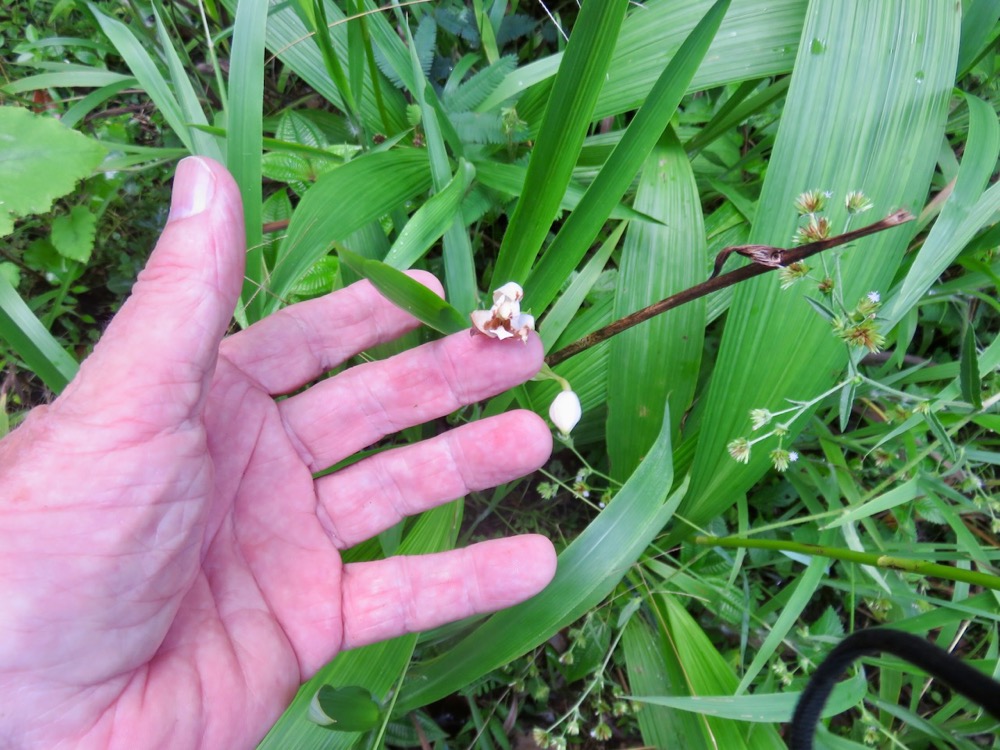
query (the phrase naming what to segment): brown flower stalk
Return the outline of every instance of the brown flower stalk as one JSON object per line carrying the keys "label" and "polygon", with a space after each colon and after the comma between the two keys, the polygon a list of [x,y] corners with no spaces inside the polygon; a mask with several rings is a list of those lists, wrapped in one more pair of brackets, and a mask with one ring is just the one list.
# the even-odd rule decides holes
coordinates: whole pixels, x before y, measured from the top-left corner
{"label": "brown flower stalk", "polygon": [[[717,255],[714,273],[709,279],[615,321],[604,327],[593,332],[560,350],[546,356],[545,363],[552,367],[581,352],[655,316],[714,292],[768,272],[803,260],[824,251],[911,221],[915,218],[909,211],[904,209],[893,212],[879,221],[842,234],[788,249],[763,245],[748,245],[725,248]],[[751,259],[752,263],[721,275],[719,273],[728,256],[735,252]]]}

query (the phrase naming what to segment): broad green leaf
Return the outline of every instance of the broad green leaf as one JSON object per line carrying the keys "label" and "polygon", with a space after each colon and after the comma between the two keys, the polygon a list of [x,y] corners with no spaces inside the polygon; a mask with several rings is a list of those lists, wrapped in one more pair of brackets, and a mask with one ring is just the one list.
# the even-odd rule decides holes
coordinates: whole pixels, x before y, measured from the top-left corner
{"label": "broad green leaf", "polygon": [[[517,164],[506,164],[484,159],[475,161],[477,183],[512,197],[518,197],[523,194],[527,168]],[[571,180],[567,185],[565,193],[559,207],[562,211],[572,211],[577,207],[586,190]],[[633,207],[620,203],[611,211],[610,218],[619,220],[636,218],[653,221],[652,217],[635,210]]]}
{"label": "broad green leaf", "polygon": [[977,410],[982,409],[982,386],[978,366],[975,330],[972,324],[967,324],[961,353],[960,370],[960,381],[963,399],[969,402]]}
{"label": "broad green leaf", "polygon": [[[312,89],[325,98],[341,111],[349,111],[328,73],[321,54],[311,39],[312,30],[298,12],[297,3],[287,2],[271,5],[266,31],[266,46]],[[383,82],[377,98],[371,80],[382,76],[377,70],[370,70],[371,77],[365,80],[364,94],[359,105],[368,132],[378,132],[388,129],[387,136],[407,129],[404,113],[405,101],[401,92]],[[345,13],[331,0],[327,0],[325,6],[331,42],[338,55],[343,58],[349,55]],[[223,5],[232,13],[236,11],[238,0],[223,0]],[[366,19],[374,26],[378,16],[384,15],[385,9],[376,11]],[[382,19],[387,33],[394,33],[392,27]],[[389,123],[383,122],[383,111]],[[357,18],[349,23],[360,23]],[[368,11],[374,10],[374,6],[369,6]],[[396,41],[403,46],[397,36]]]}
{"label": "broad green leaf", "polygon": [[445,187],[430,198],[414,214],[400,233],[384,260],[386,264],[400,270],[408,269],[428,251],[435,241],[441,237],[461,214],[461,203],[475,176],[475,166],[461,158],[457,172]]}
{"label": "broad green leaf", "polygon": [[398,699],[396,713],[403,713],[442,697],[537,646],[595,606],[609,593],[671,517],[686,488],[684,484],[668,498],[673,475],[671,462],[669,429],[664,429],[645,460],[596,519],[561,553],[555,578],[543,592],[528,601],[492,616],[458,643],[430,661],[412,667]]}
{"label": "broad green leaf", "polygon": [[416,149],[396,149],[390,152],[371,153],[355,159],[318,179],[299,204],[290,223],[268,285],[261,293],[267,295],[264,312],[273,312],[296,282],[314,262],[327,253],[334,243],[345,239],[359,229],[398,208],[430,187],[426,152]]}
{"label": "broad green leaf", "polygon": [[[152,7],[155,22],[156,36],[160,46],[160,55],[166,64],[170,79],[162,83],[169,85],[184,120],[184,127],[189,129],[191,143],[194,147],[194,153],[207,156],[221,162],[224,158],[223,145],[217,138],[198,128],[208,124],[201,106],[201,101],[188,77],[191,64],[189,57],[186,65],[175,48],[172,40],[176,38],[176,32],[172,34],[163,21],[164,8],[157,9],[158,3],[154,3]],[[140,50],[132,49],[130,45],[119,51],[130,65],[135,64],[141,68],[145,67],[146,61],[141,58]],[[144,81],[140,75],[132,71],[144,86],[149,81]],[[155,86],[159,89],[161,82],[156,80]],[[262,64],[258,62],[258,68],[262,69]],[[187,53],[182,46],[181,51]],[[242,61],[233,59],[237,63]]]}
{"label": "broad green leaf", "polygon": [[[461,146],[456,135],[450,132],[447,117],[440,108],[434,91],[424,74],[414,41],[410,36],[410,58],[413,74],[417,87],[414,93],[420,107],[427,148],[434,193],[444,191],[453,178],[445,141],[451,144],[452,152],[461,157]],[[468,232],[465,227],[461,211],[456,211],[444,234],[443,242],[444,282],[448,298],[456,309],[466,314],[477,308],[478,298],[473,252]],[[467,163],[463,161],[458,168],[464,170]]]}
{"label": "broad green leaf", "polygon": [[81,263],[85,263],[89,261],[94,245],[96,230],[97,217],[83,205],[73,206],[69,214],[60,215],[53,220],[51,230],[51,241],[59,254],[71,260]]}
{"label": "broad green leaf", "polygon": [[426,325],[446,335],[470,328],[470,321],[456,309],[429,289],[400,271],[382,262],[364,258],[341,247],[338,252],[343,263],[348,266],[360,276],[369,280],[378,289],[380,293],[400,308],[407,311]]}
{"label": "broad green leaf", "polygon": [[575,276],[567,289],[549,309],[538,330],[546,350],[550,351],[555,343],[575,318],[586,298],[598,280],[628,224],[623,222],[610,232],[608,237],[580,272]]}
{"label": "broad green leaf", "polygon": [[116,82],[103,86],[88,94],[68,108],[59,120],[68,128],[73,128],[100,105],[124,90],[138,85],[138,81],[130,76]]}
{"label": "broad green leaf", "polygon": [[71,192],[79,180],[91,176],[104,157],[105,149],[100,143],[66,127],[54,118],[32,114],[29,110],[19,107],[0,107],[0,133],[4,134],[0,146],[0,171],[3,175],[0,185],[0,237],[9,234],[13,229],[13,219],[32,214],[49,212],[54,200]]}
{"label": "broad green leaf", "polygon": [[1,92],[11,95],[42,89],[57,87],[75,88],[80,87],[102,87],[125,83],[134,80],[131,76],[100,69],[89,69],[85,70],[73,70],[62,72],[46,73],[25,77],[0,87]]}
{"label": "broad green leaf", "polygon": [[[957,57],[959,13],[952,4],[907,5],[904,13],[900,2],[842,5],[813,4],[802,34],[798,57],[750,239],[751,243],[786,245],[798,220],[792,205],[796,196],[807,189],[831,190],[838,204],[849,190],[861,189],[875,202],[874,217],[901,206],[917,211],[926,195],[945,121]],[[718,357],[707,392],[692,476],[692,493],[685,508],[686,517],[697,526],[716,516],[762,475],[768,465],[766,444],[754,450],[749,466],[736,463],[726,453],[726,443],[749,432],[748,412],[754,408],[782,409],[786,398],[805,400],[827,389],[841,373],[848,357],[843,345],[832,336],[826,323],[808,312],[800,286],[781,292],[776,275],[770,274],[739,285],[734,293]],[[861,241],[842,254],[843,294],[849,305],[870,290],[886,290],[910,238],[907,229],[896,229]],[[833,205],[828,214],[836,231],[846,222],[846,209]],[[792,424],[793,437],[805,420]]]}
{"label": "broad green leaf", "polygon": [[[614,477],[627,477],[637,466],[660,430],[664,403],[669,402],[669,413],[673,415],[672,434],[678,435],[680,421],[692,402],[699,375],[705,327],[705,299],[700,299],[625,331],[610,341],[610,356],[616,365],[609,370],[608,395],[607,447]],[[645,160],[633,206],[658,218],[662,224],[632,221],[622,249],[613,315],[616,320],[704,280],[705,234],[699,193],[687,154],[672,131],[667,132]]]}
{"label": "broad green leaf", "polygon": [[958,67],[960,78],[964,75],[980,56],[995,43],[997,22],[1000,15],[1000,6],[992,0],[972,0],[964,4],[962,23],[961,43]]}
{"label": "broad green leaf", "polygon": [[[688,37],[663,71],[646,101],[634,117],[575,211],[569,216],[524,285],[526,294],[542,309],[549,304],[566,278],[582,258],[616,203],[620,200],[668,124],[701,61],[729,5],[729,0],[718,0]],[[511,236],[516,213],[506,238]],[[530,174],[525,189],[531,191]],[[539,135],[539,142],[544,136],[544,129]]]}
{"label": "broad green leaf", "polygon": [[[603,84],[616,38],[628,5],[627,0],[607,0],[599,3],[589,3],[582,6],[552,91],[529,163],[523,192],[531,200],[520,200],[512,216],[498,255],[490,288],[496,288],[509,281],[524,283],[554,219],[593,116],[594,104]],[[539,301],[531,303],[543,309],[551,298],[543,304]]]}

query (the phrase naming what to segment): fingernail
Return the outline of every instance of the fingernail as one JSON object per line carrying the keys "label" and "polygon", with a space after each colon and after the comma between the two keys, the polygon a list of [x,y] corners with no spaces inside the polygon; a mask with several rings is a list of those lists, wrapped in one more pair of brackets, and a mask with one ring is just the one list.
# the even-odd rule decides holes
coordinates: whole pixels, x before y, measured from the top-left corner
{"label": "fingernail", "polygon": [[168,222],[193,216],[200,213],[206,209],[215,191],[215,178],[209,166],[199,157],[187,157],[178,163],[173,183],[171,206],[168,218]]}

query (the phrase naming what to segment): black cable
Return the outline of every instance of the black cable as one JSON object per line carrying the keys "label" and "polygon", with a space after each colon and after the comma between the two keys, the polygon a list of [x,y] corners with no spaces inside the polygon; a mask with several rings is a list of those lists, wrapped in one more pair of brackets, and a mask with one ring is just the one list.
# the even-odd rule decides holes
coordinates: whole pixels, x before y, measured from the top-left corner
{"label": "black cable", "polygon": [[839,677],[852,662],[863,656],[881,652],[886,652],[907,661],[948,685],[951,689],[981,706],[994,717],[1000,720],[1000,684],[964,662],[924,639],[908,633],[885,628],[871,628],[854,632],[837,645],[815,671],[799,700],[792,719],[789,746],[790,750],[813,750],[813,739],[823,708]]}

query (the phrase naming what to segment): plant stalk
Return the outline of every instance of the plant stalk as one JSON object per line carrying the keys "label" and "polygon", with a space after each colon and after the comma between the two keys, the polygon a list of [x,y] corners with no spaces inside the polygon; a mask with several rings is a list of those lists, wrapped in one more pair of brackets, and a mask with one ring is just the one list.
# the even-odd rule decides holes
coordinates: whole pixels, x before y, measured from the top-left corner
{"label": "plant stalk", "polygon": [[716,274],[727,256],[733,252],[750,257],[754,262],[721,275],[714,275],[709,279],[619,319],[565,347],[546,356],[545,362],[548,366],[553,367],[571,357],[657,315],[727,287],[774,270],[803,260],[824,251],[914,220],[914,216],[907,210],[901,209],[876,222],[845,233],[789,249],[763,245],[737,246],[723,249],[718,256]]}
{"label": "plant stalk", "polygon": [[886,569],[902,571],[954,581],[960,581],[990,589],[1000,591],[1000,577],[991,574],[967,570],[947,565],[874,553],[860,552],[849,549],[769,539],[754,539],[742,537],[725,537],[697,536],[692,540],[696,545],[729,548],[753,548],[813,555],[851,562]]}

